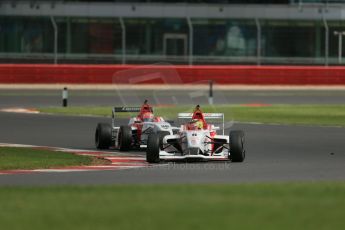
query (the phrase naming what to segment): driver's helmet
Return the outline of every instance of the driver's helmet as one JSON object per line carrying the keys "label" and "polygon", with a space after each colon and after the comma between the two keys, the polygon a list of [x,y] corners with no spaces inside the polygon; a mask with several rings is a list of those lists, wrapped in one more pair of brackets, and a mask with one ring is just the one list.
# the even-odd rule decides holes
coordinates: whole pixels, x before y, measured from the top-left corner
{"label": "driver's helmet", "polygon": [[190,130],[195,130],[200,129],[200,120],[198,119],[192,119],[189,123],[188,125],[187,123],[187,129]]}
{"label": "driver's helmet", "polygon": [[141,109],[141,112],[144,113],[148,112],[149,113],[154,111],[152,111],[152,107],[150,107],[147,103],[147,105],[143,105]]}
{"label": "driver's helmet", "polygon": [[152,113],[146,112],[148,113],[144,113],[142,116],[143,123],[144,122],[153,122],[154,120],[154,115]]}

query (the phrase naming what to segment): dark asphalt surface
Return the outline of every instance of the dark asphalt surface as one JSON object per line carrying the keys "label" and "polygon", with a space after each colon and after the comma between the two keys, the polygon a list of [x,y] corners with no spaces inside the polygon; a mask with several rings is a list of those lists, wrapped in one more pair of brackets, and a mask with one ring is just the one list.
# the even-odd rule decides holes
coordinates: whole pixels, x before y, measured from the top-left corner
{"label": "dark asphalt surface", "polygon": [[[102,91],[78,90],[69,90],[69,105],[74,106],[112,106],[125,104],[130,105],[141,104],[145,97],[153,104],[201,104],[208,103],[208,90],[202,90],[183,91],[169,90],[143,90],[137,91],[119,90],[115,91],[106,90]],[[278,104],[344,104],[345,100],[345,90],[261,90],[223,90],[214,92],[214,102],[220,104],[240,104],[255,103]],[[61,106],[61,96],[62,92],[58,90],[0,90],[0,108],[11,107],[18,107],[22,106],[29,107],[56,106]]]}
{"label": "dark asphalt surface", "polygon": [[[151,168],[114,171],[80,172],[66,173],[45,173],[14,175],[0,175],[0,185],[33,185],[78,184],[151,183],[221,183],[254,182],[309,181],[329,181],[345,179],[345,128],[272,125],[235,124],[232,128],[245,130],[246,136],[247,157],[244,163],[196,163],[188,164],[184,163],[163,165]],[[11,143],[42,145],[60,147],[94,149],[93,136],[97,122],[108,122],[109,118],[59,116],[49,115],[39,115],[4,113],[0,113],[0,142]],[[144,152],[132,152],[136,154],[144,154]]]}

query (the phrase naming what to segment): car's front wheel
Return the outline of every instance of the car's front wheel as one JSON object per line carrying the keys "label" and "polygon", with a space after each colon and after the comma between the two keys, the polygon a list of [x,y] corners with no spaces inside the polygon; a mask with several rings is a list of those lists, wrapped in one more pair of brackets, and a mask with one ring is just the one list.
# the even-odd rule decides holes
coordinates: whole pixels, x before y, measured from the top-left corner
{"label": "car's front wheel", "polygon": [[146,158],[147,162],[152,163],[159,163],[160,159],[159,157],[160,147],[160,135],[156,133],[151,133],[148,138],[146,152]]}
{"label": "car's front wheel", "polygon": [[229,135],[230,145],[230,153],[229,157],[232,162],[243,162],[245,158],[245,154],[244,143],[245,140],[244,133],[242,130],[234,130],[236,131],[231,131]]}

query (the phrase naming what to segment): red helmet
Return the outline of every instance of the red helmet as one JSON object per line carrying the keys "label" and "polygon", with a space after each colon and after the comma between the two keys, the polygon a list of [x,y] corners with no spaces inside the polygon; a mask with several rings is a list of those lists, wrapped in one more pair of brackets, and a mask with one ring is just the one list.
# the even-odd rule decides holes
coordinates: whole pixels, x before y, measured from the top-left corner
{"label": "red helmet", "polygon": [[148,112],[144,113],[143,112],[142,118],[143,122],[153,122],[154,120],[154,115],[152,113]]}

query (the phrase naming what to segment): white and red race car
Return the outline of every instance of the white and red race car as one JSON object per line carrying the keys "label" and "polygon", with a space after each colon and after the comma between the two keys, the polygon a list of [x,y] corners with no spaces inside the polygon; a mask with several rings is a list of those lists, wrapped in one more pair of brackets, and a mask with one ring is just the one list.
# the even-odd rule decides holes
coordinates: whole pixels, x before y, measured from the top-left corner
{"label": "white and red race car", "polygon": [[[241,162],[245,160],[244,137],[244,132],[241,130],[230,131],[229,136],[224,135],[224,113],[203,113],[198,105],[193,113],[179,113],[177,117],[184,119],[189,119],[190,121],[182,125],[177,133],[168,135],[165,133],[153,133],[149,135],[147,143],[146,158],[148,163],[157,163],[161,160],[230,160],[234,162]],[[223,132],[222,135],[217,134],[217,130],[220,130],[221,128],[205,122],[210,119],[222,119],[223,126],[222,128]]]}
{"label": "white and red race car", "polygon": [[[146,148],[148,136],[151,134],[160,132],[166,135],[173,134],[173,129],[169,122],[165,122],[163,118],[158,116],[154,116],[153,112],[153,108],[147,103],[147,99],[141,107],[114,107],[112,113],[112,124],[104,123],[98,123],[95,134],[95,144],[98,149],[104,149],[113,148],[118,149],[122,151],[127,151],[133,149]],[[130,118],[128,125],[117,126],[115,117],[118,112],[139,112],[139,114],[135,117]]]}

